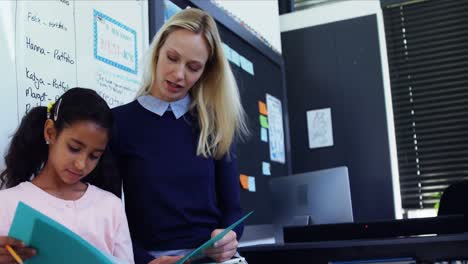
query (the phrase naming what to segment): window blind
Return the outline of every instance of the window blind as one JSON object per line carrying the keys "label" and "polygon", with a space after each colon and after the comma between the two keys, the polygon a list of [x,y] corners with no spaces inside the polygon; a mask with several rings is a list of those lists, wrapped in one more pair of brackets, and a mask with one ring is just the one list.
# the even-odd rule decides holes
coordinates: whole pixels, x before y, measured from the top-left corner
{"label": "window blind", "polygon": [[468,1],[450,0],[428,0],[424,1],[412,1],[383,8],[392,95],[402,203],[404,209],[431,208],[438,202],[440,194],[448,185],[468,178]]}

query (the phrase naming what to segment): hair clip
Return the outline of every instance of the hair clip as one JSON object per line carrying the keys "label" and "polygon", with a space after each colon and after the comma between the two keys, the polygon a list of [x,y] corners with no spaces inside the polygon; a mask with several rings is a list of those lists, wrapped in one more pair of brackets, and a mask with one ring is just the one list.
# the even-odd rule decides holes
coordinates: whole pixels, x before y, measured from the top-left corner
{"label": "hair clip", "polygon": [[61,104],[62,98],[60,98],[60,101],[59,99],[58,104],[55,110],[54,119],[53,117],[54,121],[57,121],[58,117],[59,109]]}
{"label": "hair clip", "polygon": [[50,119],[50,116],[51,110],[54,104],[54,102],[50,102],[47,107],[47,119]]}

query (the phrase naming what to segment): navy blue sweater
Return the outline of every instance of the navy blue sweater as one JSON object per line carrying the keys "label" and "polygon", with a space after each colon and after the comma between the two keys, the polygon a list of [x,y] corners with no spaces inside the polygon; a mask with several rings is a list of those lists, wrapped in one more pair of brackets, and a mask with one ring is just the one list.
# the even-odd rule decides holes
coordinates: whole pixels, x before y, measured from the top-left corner
{"label": "navy blue sweater", "polygon": [[[220,160],[205,158],[196,155],[199,131],[196,118],[187,113],[177,120],[170,111],[160,116],[142,107],[139,102],[135,101],[113,109],[116,124],[112,137],[110,148],[116,159],[123,182],[127,217],[133,242],[136,263],[147,263],[153,258],[146,251],[196,248],[210,238],[211,232],[217,228],[225,228],[243,216],[240,206],[239,183],[235,154],[227,155]],[[244,226],[239,226],[235,231],[239,240]]]}

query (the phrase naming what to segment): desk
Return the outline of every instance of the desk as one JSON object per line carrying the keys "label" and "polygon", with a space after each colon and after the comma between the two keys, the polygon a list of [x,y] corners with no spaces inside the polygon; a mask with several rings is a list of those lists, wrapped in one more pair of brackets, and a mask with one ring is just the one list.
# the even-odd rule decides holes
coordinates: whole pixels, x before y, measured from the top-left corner
{"label": "desk", "polygon": [[268,245],[261,245],[239,248],[241,255],[246,258],[249,264],[266,263],[327,263],[330,261],[344,261],[386,258],[411,257],[422,263],[453,259],[468,259],[468,233],[461,234],[432,236],[379,239],[336,241],[317,242],[305,243],[295,243]]}

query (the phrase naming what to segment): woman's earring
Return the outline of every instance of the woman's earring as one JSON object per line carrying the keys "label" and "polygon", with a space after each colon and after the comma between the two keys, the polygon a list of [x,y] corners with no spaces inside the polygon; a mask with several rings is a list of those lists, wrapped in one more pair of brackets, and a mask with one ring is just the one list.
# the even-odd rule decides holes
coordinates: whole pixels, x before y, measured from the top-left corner
{"label": "woman's earring", "polygon": [[45,143],[48,145],[51,143],[47,140],[45,140]]}

